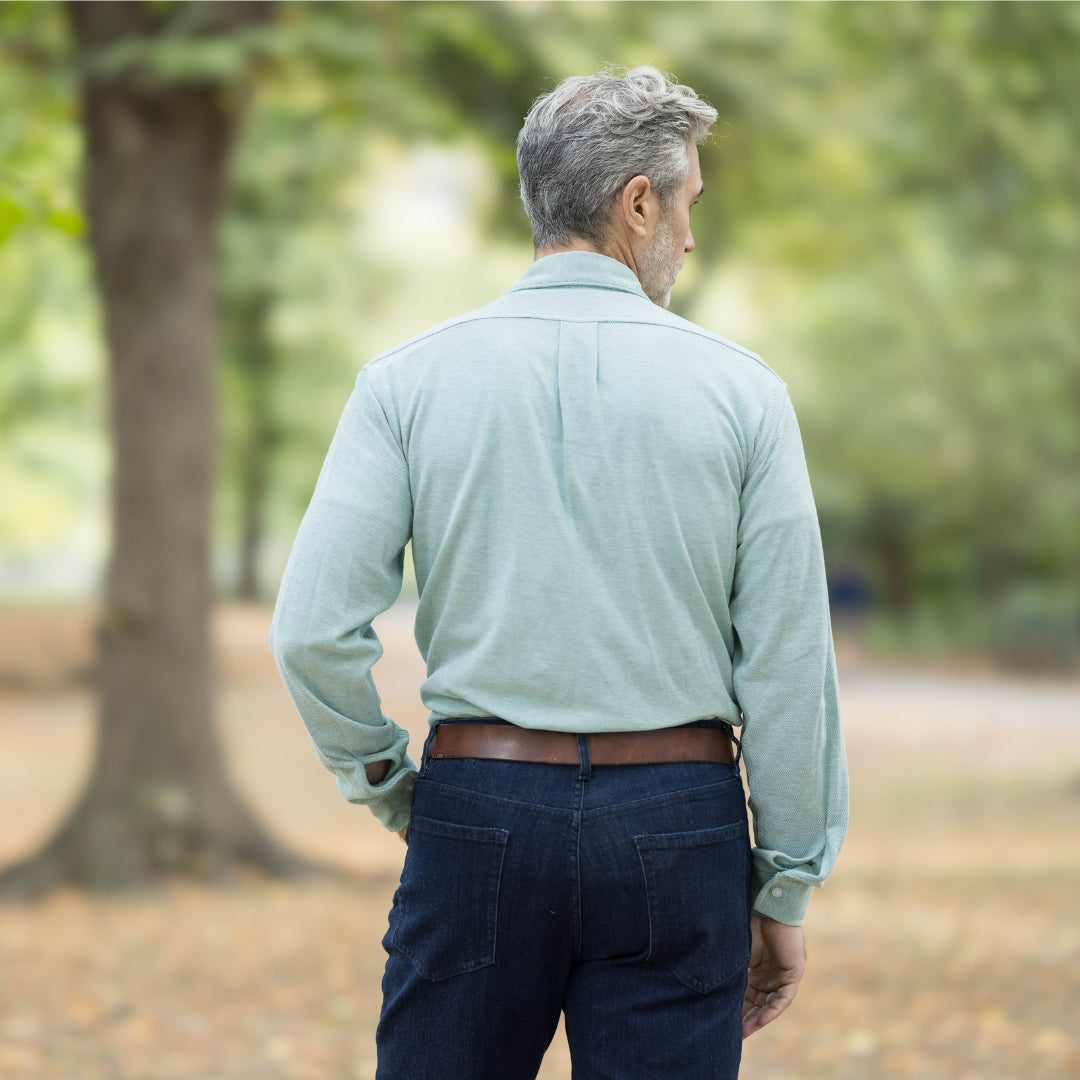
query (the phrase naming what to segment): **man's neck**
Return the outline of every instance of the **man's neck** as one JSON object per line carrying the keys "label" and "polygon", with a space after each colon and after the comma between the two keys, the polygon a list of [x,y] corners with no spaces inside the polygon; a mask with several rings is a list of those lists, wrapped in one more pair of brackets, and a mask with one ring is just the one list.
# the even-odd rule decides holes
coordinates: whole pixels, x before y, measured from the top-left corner
{"label": "man's neck", "polygon": [[566,244],[534,249],[534,261],[555,254],[578,251],[597,253],[613,259],[625,265],[640,277],[630,244],[624,241],[620,242],[619,234],[613,234],[607,238],[603,244],[599,245],[589,239],[581,237],[572,237]]}
{"label": "man's neck", "polygon": [[585,238],[574,237],[565,244],[534,249],[534,261],[555,254],[578,251],[591,252],[616,257],[602,247]]}

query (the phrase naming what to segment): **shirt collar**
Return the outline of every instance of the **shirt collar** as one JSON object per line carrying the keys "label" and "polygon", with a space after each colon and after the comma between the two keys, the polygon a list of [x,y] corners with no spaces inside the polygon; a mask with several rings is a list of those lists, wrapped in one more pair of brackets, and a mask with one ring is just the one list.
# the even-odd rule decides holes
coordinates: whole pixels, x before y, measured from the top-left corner
{"label": "shirt collar", "polygon": [[636,294],[647,300],[637,277],[630,268],[617,260],[595,252],[579,251],[567,251],[546,256],[534,262],[508,291],[549,288],[572,287],[600,288]]}

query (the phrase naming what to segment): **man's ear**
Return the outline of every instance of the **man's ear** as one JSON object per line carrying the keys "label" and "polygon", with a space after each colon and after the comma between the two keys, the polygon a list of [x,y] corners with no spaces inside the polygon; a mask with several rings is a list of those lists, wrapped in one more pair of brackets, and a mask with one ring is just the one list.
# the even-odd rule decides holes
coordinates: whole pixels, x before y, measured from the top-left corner
{"label": "man's ear", "polygon": [[622,188],[617,197],[617,208],[625,226],[640,238],[648,235],[651,219],[655,209],[656,197],[648,178],[642,174],[634,177]]}

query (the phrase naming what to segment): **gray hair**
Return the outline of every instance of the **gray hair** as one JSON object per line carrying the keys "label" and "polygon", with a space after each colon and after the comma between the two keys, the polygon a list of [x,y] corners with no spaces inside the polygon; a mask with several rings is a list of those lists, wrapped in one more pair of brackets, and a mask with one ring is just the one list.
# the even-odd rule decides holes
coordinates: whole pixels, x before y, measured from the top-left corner
{"label": "gray hair", "polygon": [[536,249],[564,245],[574,238],[585,238],[600,246],[606,237],[612,200],[631,178],[642,174],[649,179],[664,212],[669,212],[689,174],[688,145],[703,142],[718,113],[693,90],[652,67],[641,66],[619,74],[609,69],[596,75],[569,77],[533,103],[517,139],[517,155],[521,196],[532,227]]}

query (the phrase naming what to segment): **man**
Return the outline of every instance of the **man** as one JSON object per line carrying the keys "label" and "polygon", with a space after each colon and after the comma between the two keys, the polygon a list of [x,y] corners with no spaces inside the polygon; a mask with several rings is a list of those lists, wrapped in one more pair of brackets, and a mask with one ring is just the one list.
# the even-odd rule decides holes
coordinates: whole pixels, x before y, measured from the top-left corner
{"label": "man", "polygon": [[[380,1079],[513,1080],[534,1077],[562,1012],[577,1080],[734,1078],[744,1038],[788,1007],[804,970],[802,922],[811,889],[829,874],[846,828],[846,779],[820,541],[798,430],[783,382],[754,355],[663,310],[685,255],[694,249],[689,215],[703,191],[697,149],[717,114],[692,91],[647,68],[567,80],[533,105],[517,142],[522,197],[533,228],[537,259],[516,286],[490,305],[412,339],[364,367],[334,439],[283,581],[271,637],[281,671],[319,753],[348,799],[368,805],[387,828],[407,831],[408,852],[384,944],[388,953],[378,1042]],[[433,722],[419,774],[405,754],[407,735],[383,714],[369,671],[381,650],[370,624],[399,594],[404,546],[411,538],[419,596],[415,636],[428,667],[421,693]],[[737,742],[745,753],[756,844],[751,853]]]}

